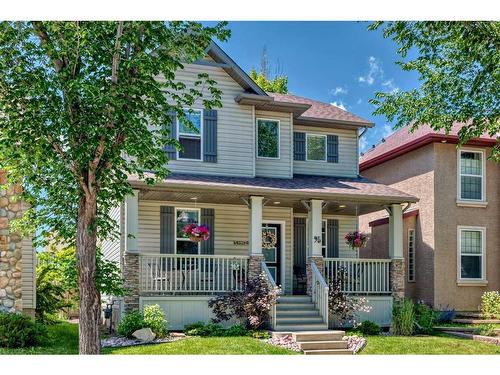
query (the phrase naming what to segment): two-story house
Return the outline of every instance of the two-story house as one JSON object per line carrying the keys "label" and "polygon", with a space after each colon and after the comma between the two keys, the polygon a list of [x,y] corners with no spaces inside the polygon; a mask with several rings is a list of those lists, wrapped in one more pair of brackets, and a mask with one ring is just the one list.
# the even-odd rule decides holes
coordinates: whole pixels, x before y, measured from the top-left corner
{"label": "two-story house", "polygon": [[[135,193],[112,212],[122,232],[121,241],[105,241],[104,250],[107,257],[120,262],[130,294],[124,298],[124,311],[139,309],[148,304],[158,304],[164,309],[172,329],[182,329],[185,324],[197,321],[208,321],[212,313],[206,303],[213,295],[241,289],[245,280],[264,272],[271,283],[282,286],[283,295],[273,312],[273,326],[278,329],[325,329],[329,321],[326,300],[327,283],[341,267],[346,269],[345,290],[354,296],[369,295],[372,306],[371,319],[383,324],[390,324],[393,295],[402,296],[402,207],[418,199],[395,189],[358,176],[358,144],[360,131],[373,125],[368,121],[331,105],[293,95],[266,93],[219,47],[212,42],[206,58],[177,72],[176,78],[189,85],[201,73],[208,73],[222,91],[222,108],[207,111],[200,103],[193,106],[189,115],[197,132],[176,119],[170,133],[179,140],[182,149],[167,148],[171,175],[164,181],[152,187],[130,176]],[[391,210],[391,249],[387,259],[360,260],[357,252],[346,245],[344,237],[347,232],[358,230],[358,216],[384,208]],[[189,223],[206,225],[210,232],[210,239],[199,242],[190,240],[181,230]]]}
{"label": "two-story house", "polygon": [[[362,175],[420,198],[419,202],[404,213],[404,226],[403,233],[406,270],[405,290],[408,297],[426,302],[438,309],[454,308],[459,311],[477,311],[481,295],[487,290],[500,290],[500,273],[497,268],[500,263],[500,246],[498,241],[500,230],[500,166],[488,158],[492,147],[498,144],[499,139],[484,135],[457,149],[458,138],[457,134],[462,124],[455,124],[449,133],[435,132],[427,126],[420,127],[413,133],[409,133],[408,126],[400,129],[363,155],[360,160],[360,170]],[[383,211],[362,216],[360,225],[363,230],[371,233],[371,240],[362,252],[362,257],[383,258],[387,256],[387,241],[388,221],[387,214]]]}

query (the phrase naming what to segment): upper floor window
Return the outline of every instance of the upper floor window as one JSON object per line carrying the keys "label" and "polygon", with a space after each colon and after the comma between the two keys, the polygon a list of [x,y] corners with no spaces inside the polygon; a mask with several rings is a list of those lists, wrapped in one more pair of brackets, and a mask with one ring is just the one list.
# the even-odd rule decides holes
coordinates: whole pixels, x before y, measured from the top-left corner
{"label": "upper floor window", "polygon": [[462,200],[470,200],[481,201],[485,200],[484,193],[484,152],[481,150],[459,150],[459,169],[458,198]]}
{"label": "upper floor window", "polygon": [[178,118],[178,139],[182,148],[179,152],[179,159],[197,160],[201,160],[202,150],[202,110],[185,110],[184,112],[187,120],[191,122],[191,126],[186,122]]}
{"label": "upper floor window", "polygon": [[484,256],[485,252],[485,229],[478,227],[458,227],[458,265],[459,279],[464,280],[485,280],[485,272],[484,268],[485,260]]}
{"label": "upper floor window", "polygon": [[195,242],[191,241],[188,237],[183,231],[184,227],[189,224],[199,224],[200,216],[200,209],[185,209],[177,208],[176,211],[176,254],[198,254],[200,249],[199,242]]}
{"label": "upper floor window", "polygon": [[279,159],[280,155],[279,151],[280,141],[280,124],[278,120],[261,119],[257,119],[257,157],[262,158],[270,158]]}
{"label": "upper floor window", "polygon": [[327,139],[326,135],[306,134],[306,161],[326,161],[327,157],[326,152],[326,141]]}

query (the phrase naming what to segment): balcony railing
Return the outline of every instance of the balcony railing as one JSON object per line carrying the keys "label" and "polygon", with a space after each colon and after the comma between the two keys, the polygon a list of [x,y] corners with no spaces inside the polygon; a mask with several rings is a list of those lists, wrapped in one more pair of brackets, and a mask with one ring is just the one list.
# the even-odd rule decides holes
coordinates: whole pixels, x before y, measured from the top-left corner
{"label": "balcony railing", "polygon": [[231,291],[241,291],[246,280],[248,272],[248,256],[202,255],[191,255],[163,254],[161,255],[140,255],[140,290],[144,293],[180,293],[213,294]]}
{"label": "balcony railing", "polygon": [[351,294],[391,294],[390,280],[389,275],[390,259],[366,259],[344,258],[325,258],[325,268],[326,278],[328,283],[332,280],[339,278],[342,280],[342,291]]}

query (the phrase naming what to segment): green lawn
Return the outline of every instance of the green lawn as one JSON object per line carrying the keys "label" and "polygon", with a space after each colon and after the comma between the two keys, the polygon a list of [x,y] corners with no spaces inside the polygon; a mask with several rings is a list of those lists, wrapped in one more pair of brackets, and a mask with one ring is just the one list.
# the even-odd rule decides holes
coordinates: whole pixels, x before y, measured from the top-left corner
{"label": "green lawn", "polygon": [[[271,345],[249,337],[212,337],[208,338],[192,337],[174,342],[155,345],[148,345],[114,349],[104,349],[102,353],[109,354],[299,354],[294,352]],[[432,336],[399,337],[395,336],[367,336],[367,345],[360,354],[500,354],[500,346],[454,337],[440,333]],[[47,345],[28,349],[6,349],[0,348],[0,354],[78,354],[78,325],[69,323],[62,323],[48,327],[51,340]]]}
{"label": "green lawn", "polygon": [[500,354],[500,346],[496,346],[491,344],[487,344],[476,341],[464,339],[443,334],[437,334],[432,336],[415,336],[411,337],[393,336],[368,336],[366,348],[359,354]]}
{"label": "green lawn", "polygon": [[300,354],[298,353],[271,345],[250,337],[191,337],[174,342],[154,345],[146,345],[115,349],[106,349],[102,351],[107,354],[172,354],[176,355],[191,354],[205,354],[209,355],[220,354],[232,355],[241,354]]}

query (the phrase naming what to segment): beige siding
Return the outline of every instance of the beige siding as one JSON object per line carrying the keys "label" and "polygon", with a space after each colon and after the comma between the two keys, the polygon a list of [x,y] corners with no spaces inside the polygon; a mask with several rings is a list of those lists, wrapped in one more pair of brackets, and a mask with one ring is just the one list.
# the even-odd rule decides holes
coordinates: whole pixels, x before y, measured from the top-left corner
{"label": "beige siding", "polygon": [[[112,260],[110,261],[120,262],[120,250],[121,242],[120,238],[108,238],[102,242],[102,251],[105,259]],[[121,205],[116,207],[111,210],[110,215],[111,219],[115,222],[118,228],[123,228],[121,225]]]}
{"label": "beige siding", "polygon": [[23,308],[28,309],[34,309],[36,306],[36,286],[35,279],[36,257],[36,252],[32,244],[32,240],[29,238],[24,238],[22,242],[22,304]]}
{"label": "beige siding", "polygon": [[[170,170],[176,172],[218,175],[246,176],[254,177],[254,154],[252,106],[239,105],[234,100],[236,96],[244,91],[223,69],[216,67],[188,64],[184,68],[176,73],[177,80],[186,84],[188,89],[192,88],[200,73],[208,73],[211,78],[217,81],[217,87],[223,91],[222,99],[223,107],[218,109],[217,140],[217,163],[206,163],[201,161],[171,160],[168,165]],[[199,101],[192,107],[202,109],[203,105]]]}
{"label": "beige siding", "polygon": [[[248,241],[249,221],[249,212],[245,205],[234,205],[198,204],[197,207],[214,208],[215,212],[215,231],[214,236],[215,254],[224,255],[248,255],[248,244],[240,245],[235,245],[233,241]],[[145,201],[139,201],[139,229],[138,242],[140,251],[146,253],[159,253],[160,249],[160,205],[166,205],[187,208],[194,207],[194,204],[173,202]],[[291,208],[265,207],[263,214],[263,221],[285,221],[285,231],[284,235],[285,241],[284,249],[285,263],[285,291],[290,293],[292,284],[291,272],[292,266],[292,212]]]}
{"label": "beige siding", "polygon": [[291,160],[292,156],[291,151],[292,134],[291,129],[292,128],[290,114],[286,113],[263,111],[255,110],[255,123],[256,125],[259,118],[266,119],[278,120],[280,124],[280,152],[279,159],[256,158],[256,176],[268,177],[287,178],[292,177],[292,167]]}
{"label": "beige siding", "polygon": [[338,136],[339,146],[339,163],[332,163],[316,161],[293,161],[294,174],[302,174],[328,176],[357,177],[358,167],[358,144],[357,134],[355,130],[346,130],[322,128],[294,125],[294,131],[300,131],[315,134],[322,134],[326,135],[331,134]]}

